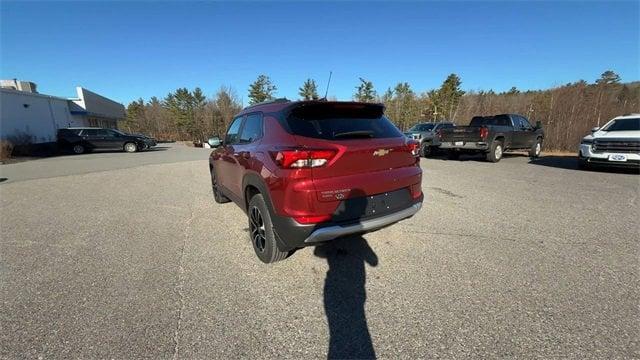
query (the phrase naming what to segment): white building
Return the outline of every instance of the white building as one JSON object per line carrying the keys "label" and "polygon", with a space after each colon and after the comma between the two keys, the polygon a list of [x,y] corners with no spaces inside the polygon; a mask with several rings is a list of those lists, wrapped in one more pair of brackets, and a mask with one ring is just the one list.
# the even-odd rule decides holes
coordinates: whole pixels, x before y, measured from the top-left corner
{"label": "white building", "polygon": [[55,142],[57,129],[70,127],[87,126],[113,128],[118,128],[118,120],[123,120],[125,116],[125,109],[123,105],[81,87],[76,88],[77,98],[64,98],[36,93],[36,84],[31,82],[11,80],[0,80],[0,139],[6,139],[15,143],[30,143],[34,144]]}

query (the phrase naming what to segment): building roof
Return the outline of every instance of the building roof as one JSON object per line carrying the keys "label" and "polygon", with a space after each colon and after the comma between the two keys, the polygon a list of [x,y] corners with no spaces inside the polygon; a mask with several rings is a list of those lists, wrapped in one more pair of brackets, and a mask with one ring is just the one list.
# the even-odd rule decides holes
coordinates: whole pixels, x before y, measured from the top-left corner
{"label": "building roof", "polygon": [[125,115],[125,109],[123,105],[108,98],[88,90],[81,87],[76,87],[77,97],[71,98],[66,98],[42,94],[34,92],[17,90],[12,88],[2,87],[1,91],[23,96],[45,98],[63,101],[67,101],[70,113],[72,114],[85,115],[117,120],[124,119]]}

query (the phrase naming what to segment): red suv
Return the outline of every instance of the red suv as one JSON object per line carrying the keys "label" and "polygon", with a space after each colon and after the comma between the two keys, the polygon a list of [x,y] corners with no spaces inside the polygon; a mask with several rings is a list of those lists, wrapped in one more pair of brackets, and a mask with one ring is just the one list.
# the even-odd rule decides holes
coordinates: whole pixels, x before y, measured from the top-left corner
{"label": "red suv", "polygon": [[247,213],[249,221],[249,233],[255,251],[260,260],[266,263],[282,260],[295,249],[320,243],[346,235],[376,230],[412,216],[421,208],[423,198],[417,142],[406,137],[383,115],[384,106],[380,104],[345,102],[277,100],[245,108],[232,122],[221,145],[211,153],[209,161],[213,193],[216,202],[223,203],[232,200]]}

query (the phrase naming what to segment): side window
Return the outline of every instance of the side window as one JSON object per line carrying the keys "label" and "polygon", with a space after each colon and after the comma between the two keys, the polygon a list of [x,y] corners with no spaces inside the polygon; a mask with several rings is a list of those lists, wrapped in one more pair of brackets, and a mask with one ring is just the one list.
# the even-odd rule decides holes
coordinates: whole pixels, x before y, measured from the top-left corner
{"label": "side window", "polygon": [[112,136],[112,135],[108,130],[104,129],[99,129],[95,132],[97,132],[97,136],[108,137]]}
{"label": "side window", "polygon": [[227,132],[225,139],[225,145],[230,145],[238,143],[239,139],[239,132],[243,117],[242,116],[234,119],[232,123]]}
{"label": "side window", "polygon": [[262,137],[263,130],[262,121],[262,114],[252,114],[247,116],[244,124],[240,138],[240,143],[250,143]]}
{"label": "side window", "polygon": [[531,124],[530,124],[526,118],[522,117],[520,117],[520,120],[523,128],[525,128],[527,130],[531,130],[532,128]]}
{"label": "side window", "polygon": [[95,129],[86,129],[85,131],[84,129],[82,135],[85,136],[97,136],[97,130]]}
{"label": "side window", "polygon": [[511,127],[513,121],[513,127],[517,128],[519,125],[518,118],[513,116],[510,120],[509,116],[499,116],[498,119],[498,125],[503,126],[507,126]]}

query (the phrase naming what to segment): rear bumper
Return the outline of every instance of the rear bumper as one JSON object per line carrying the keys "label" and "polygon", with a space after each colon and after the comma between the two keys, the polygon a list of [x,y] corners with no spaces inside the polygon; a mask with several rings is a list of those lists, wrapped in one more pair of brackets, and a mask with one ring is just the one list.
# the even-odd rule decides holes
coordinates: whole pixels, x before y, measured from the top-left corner
{"label": "rear bumper", "polygon": [[279,247],[284,251],[291,250],[297,248],[315,245],[319,243],[332,240],[336,238],[348,235],[368,232],[380,229],[412,216],[422,208],[423,194],[407,207],[396,211],[379,216],[360,219],[356,221],[338,222],[331,222],[319,224],[300,224],[289,217],[284,217],[272,214],[272,219]]}
{"label": "rear bumper", "polygon": [[488,143],[484,142],[462,142],[462,145],[456,145],[455,142],[443,142],[439,145],[441,149],[463,150],[484,151],[489,149]]}
{"label": "rear bumper", "polygon": [[422,203],[421,202],[415,204],[410,207],[403,210],[376,218],[361,221],[353,224],[345,225],[338,225],[320,228],[312,232],[304,241],[305,244],[311,244],[330,240],[347,235],[367,232],[379,229],[395,223],[399,221],[412,216],[420,210]]}

